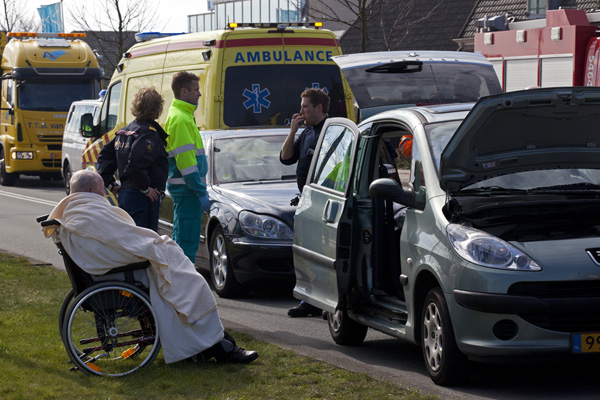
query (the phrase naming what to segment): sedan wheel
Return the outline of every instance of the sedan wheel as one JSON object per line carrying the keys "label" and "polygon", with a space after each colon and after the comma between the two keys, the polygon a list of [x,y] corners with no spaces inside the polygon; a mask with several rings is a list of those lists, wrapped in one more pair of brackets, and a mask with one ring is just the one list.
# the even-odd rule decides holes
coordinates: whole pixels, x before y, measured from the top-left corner
{"label": "sedan wheel", "polygon": [[446,301],[440,288],[434,288],[427,294],[422,314],[422,340],[423,354],[428,372],[431,378],[436,384],[443,385],[457,384],[469,377],[470,367],[467,357],[458,349],[456,342]]}
{"label": "sedan wheel", "polygon": [[229,259],[229,254],[225,237],[221,228],[217,228],[212,235],[210,249],[210,276],[216,292],[220,297],[229,298],[238,297],[247,293],[247,289],[238,282],[235,277],[232,266]]}

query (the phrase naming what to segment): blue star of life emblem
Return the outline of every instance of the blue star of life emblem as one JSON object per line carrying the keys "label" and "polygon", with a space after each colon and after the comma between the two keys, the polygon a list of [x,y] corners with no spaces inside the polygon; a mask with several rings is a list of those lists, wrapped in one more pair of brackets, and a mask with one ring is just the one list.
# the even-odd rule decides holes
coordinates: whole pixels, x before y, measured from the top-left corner
{"label": "blue star of life emblem", "polygon": [[[314,82],[313,81],[311,89],[320,89],[320,84],[318,82]],[[329,93],[328,89],[325,87],[321,89],[327,94]],[[304,89],[308,89],[310,88],[306,88]]]}
{"label": "blue star of life emblem", "polygon": [[252,90],[245,89],[242,95],[248,99],[243,103],[246,109],[253,107],[254,113],[261,113],[262,107],[269,108],[271,102],[265,98],[270,95],[269,89],[260,89],[260,84],[252,84]]}

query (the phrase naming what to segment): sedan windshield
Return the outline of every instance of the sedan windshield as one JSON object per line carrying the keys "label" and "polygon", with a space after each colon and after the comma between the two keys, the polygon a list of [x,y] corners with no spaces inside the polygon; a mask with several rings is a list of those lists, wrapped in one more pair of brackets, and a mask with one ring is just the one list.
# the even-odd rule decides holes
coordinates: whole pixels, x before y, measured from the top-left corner
{"label": "sedan windshield", "polygon": [[214,184],[255,181],[269,181],[296,180],[295,171],[297,165],[283,165],[278,158],[286,135],[272,136],[260,136],[218,139],[214,141],[212,159],[213,182]]}

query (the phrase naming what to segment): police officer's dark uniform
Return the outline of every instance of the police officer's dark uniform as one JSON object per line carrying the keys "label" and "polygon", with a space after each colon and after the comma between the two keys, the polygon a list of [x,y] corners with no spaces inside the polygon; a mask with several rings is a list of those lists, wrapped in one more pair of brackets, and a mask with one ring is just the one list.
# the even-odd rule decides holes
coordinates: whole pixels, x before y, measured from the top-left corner
{"label": "police officer's dark uniform", "polygon": [[114,174],[117,169],[121,186],[119,190],[118,199],[119,206],[130,214],[138,226],[144,227],[157,231],[160,200],[153,202],[146,195],[151,187],[164,193],[168,172],[168,155],[165,149],[167,135],[163,128],[155,121],[146,121],[140,122],[135,119],[132,123],[117,132],[115,138],[102,148],[98,158],[98,171],[104,180],[105,186],[111,189],[115,184]]}

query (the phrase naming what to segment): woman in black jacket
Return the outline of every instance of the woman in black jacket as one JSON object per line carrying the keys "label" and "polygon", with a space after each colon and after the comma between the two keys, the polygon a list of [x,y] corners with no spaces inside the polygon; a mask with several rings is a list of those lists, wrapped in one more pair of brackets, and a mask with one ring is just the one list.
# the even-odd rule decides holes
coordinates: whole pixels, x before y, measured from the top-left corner
{"label": "woman in black jacket", "polygon": [[[162,112],[164,101],[161,95],[152,87],[146,87],[139,90],[133,99],[131,111],[135,118],[133,122],[117,132],[115,138],[102,148],[98,158],[98,171],[102,177],[106,186],[118,197],[118,204],[131,215],[137,225],[157,231],[160,205],[163,196],[168,175],[168,166],[167,153],[165,149],[167,133],[156,121]],[[119,185],[115,179],[114,172],[118,171]]]}

